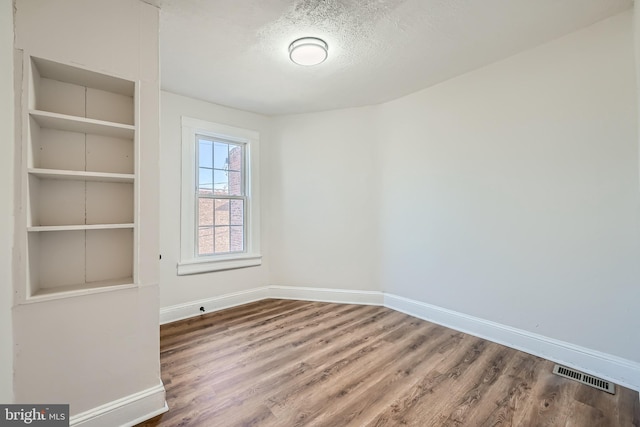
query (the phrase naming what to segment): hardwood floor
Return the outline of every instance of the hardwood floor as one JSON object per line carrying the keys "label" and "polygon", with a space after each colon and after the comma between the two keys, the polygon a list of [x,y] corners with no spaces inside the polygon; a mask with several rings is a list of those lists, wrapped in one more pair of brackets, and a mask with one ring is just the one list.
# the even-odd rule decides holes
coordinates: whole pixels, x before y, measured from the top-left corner
{"label": "hardwood floor", "polygon": [[612,395],[552,374],[553,363],[497,344],[452,330],[382,307],[283,300],[266,300],[161,326],[161,352],[162,376],[167,392],[168,412],[139,425],[146,427],[204,426],[208,427],[255,426],[486,426],[640,426],[640,405],[637,392],[621,387]]}

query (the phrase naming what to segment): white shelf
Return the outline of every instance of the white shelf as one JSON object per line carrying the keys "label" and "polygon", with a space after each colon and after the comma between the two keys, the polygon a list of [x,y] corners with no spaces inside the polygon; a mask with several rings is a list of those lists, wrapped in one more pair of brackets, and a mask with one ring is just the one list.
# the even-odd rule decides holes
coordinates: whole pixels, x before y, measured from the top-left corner
{"label": "white shelf", "polygon": [[82,133],[93,134],[126,139],[133,139],[135,130],[135,126],[69,115],[37,110],[31,110],[29,113],[41,127],[46,128]]}
{"label": "white shelf", "polygon": [[122,289],[132,288],[136,286],[133,282],[133,278],[130,277],[120,279],[71,285],[59,287],[38,289],[28,300],[28,302],[38,302],[44,300],[63,298],[74,296],[85,295]]}
{"label": "white shelf", "polygon": [[33,64],[37,71],[41,77],[74,84],[103,90],[130,96],[133,96],[135,87],[132,81],[113,76],[110,76],[73,66],[62,64],[41,58],[32,57]]}
{"label": "white shelf", "polygon": [[30,168],[28,170],[29,175],[35,176],[39,178],[50,179],[61,179],[81,181],[114,182],[121,182],[130,183],[134,182],[135,176],[134,174],[121,174],[97,172],[76,171]]}
{"label": "white shelf", "polygon": [[84,225],[77,225],[55,226],[35,226],[27,227],[27,231],[32,232],[66,231],[98,230],[121,229],[130,229],[134,228],[134,223],[129,223],[127,224],[106,224]]}

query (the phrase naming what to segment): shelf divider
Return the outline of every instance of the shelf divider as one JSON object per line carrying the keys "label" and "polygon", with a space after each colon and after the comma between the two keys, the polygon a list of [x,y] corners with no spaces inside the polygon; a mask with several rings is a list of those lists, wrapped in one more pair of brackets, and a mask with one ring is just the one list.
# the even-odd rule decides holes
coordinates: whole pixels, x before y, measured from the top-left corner
{"label": "shelf divider", "polygon": [[130,183],[134,182],[135,176],[134,174],[105,173],[101,172],[75,171],[34,168],[28,168],[28,174],[41,178],[48,179],[61,179],[83,181],[114,182],[123,182]]}
{"label": "shelf divider", "polygon": [[27,227],[27,232],[39,232],[62,231],[71,231],[94,230],[124,229],[130,228],[134,228],[134,223],[126,223],[124,224],[100,224],[80,225],[48,226],[33,226]]}
{"label": "shelf divider", "polygon": [[67,131],[100,135],[125,139],[133,139],[136,126],[124,124],[68,115],[37,110],[30,110],[29,114],[41,127]]}
{"label": "shelf divider", "polygon": [[130,277],[126,278],[116,279],[98,282],[94,282],[50,288],[45,287],[39,289],[27,299],[27,302],[39,302],[44,300],[48,300],[72,297],[116,290],[117,289],[125,289],[132,288],[136,286],[133,281],[133,278]]}

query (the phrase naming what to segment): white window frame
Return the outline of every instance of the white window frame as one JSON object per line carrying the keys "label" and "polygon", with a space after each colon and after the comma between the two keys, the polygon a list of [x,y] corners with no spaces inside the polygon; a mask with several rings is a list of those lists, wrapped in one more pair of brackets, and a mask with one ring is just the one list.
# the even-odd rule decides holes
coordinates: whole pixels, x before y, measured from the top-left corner
{"label": "white window frame", "polygon": [[[260,240],[259,178],[259,132],[182,116],[182,171],[181,194],[181,254],[177,269],[177,275],[185,275],[256,266],[261,265]],[[215,254],[204,256],[197,256],[197,201],[196,192],[198,167],[197,158],[196,135],[202,135],[244,145],[244,188],[246,197],[245,216],[245,251],[241,253]]]}

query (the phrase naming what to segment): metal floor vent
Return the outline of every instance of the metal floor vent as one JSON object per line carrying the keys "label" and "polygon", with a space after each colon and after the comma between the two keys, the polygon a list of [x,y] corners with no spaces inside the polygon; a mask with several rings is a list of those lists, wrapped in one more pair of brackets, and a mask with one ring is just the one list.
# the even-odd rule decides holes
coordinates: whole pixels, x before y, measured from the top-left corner
{"label": "metal floor vent", "polygon": [[553,373],[560,376],[571,379],[606,392],[611,394],[615,394],[615,385],[610,382],[581,372],[567,367],[555,364]]}

